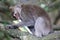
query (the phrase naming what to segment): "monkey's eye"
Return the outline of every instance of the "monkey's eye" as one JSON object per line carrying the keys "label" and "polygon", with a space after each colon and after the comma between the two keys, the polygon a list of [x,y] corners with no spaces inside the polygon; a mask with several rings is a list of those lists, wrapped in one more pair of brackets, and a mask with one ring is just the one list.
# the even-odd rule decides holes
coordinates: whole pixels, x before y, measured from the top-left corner
{"label": "monkey's eye", "polygon": [[12,17],[14,13],[15,12],[11,12]]}
{"label": "monkey's eye", "polygon": [[13,19],[14,18],[16,21],[16,17],[14,16],[14,12],[11,13]]}

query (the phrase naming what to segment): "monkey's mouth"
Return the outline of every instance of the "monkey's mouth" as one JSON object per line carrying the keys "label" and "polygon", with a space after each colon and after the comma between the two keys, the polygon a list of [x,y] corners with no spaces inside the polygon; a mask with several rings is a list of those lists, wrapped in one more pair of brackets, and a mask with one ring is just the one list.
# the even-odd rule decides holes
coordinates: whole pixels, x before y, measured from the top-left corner
{"label": "monkey's mouth", "polygon": [[16,14],[15,18],[18,19],[18,16]]}
{"label": "monkey's mouth", "polygon": [[15,17],[18,21],[19,17],[17,14]]}

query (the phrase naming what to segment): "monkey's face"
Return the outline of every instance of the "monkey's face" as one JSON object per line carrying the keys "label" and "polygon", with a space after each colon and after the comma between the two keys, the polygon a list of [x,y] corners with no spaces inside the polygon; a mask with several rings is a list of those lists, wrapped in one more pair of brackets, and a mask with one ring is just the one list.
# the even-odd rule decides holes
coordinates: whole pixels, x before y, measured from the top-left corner
{"label": "monkey's face", "polygon": [[19,20],[20,18],[21,11],[21,7],[17,6],[12,6],[14,7],[10,7],[10,8],[12,12],[12,14],[15,18]]}

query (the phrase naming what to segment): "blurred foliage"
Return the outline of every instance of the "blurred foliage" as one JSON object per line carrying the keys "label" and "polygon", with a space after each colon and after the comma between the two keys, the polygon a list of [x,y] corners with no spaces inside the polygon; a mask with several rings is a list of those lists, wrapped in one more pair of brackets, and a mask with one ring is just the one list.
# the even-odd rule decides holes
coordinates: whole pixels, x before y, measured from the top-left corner
{"label": "blurred foliage", "polygon": [[[20,2],[20,0],[0,0],[0,15],[2,20],[0,20],[1,22],[0,23],[9,24],[8,21],[11,21],[15,19],[11,16],[11,13],[9,9],[9,7],[16,4]],[[60,0],[40,0],[39,6],[40,5],[41,6],[42,5],[46,5],[43,7],[46,11],[51,12],[55,10],[58,10],[60,7],[60,3],[59,5],[60,1]],[[11,37],[9,35],[6,31],[2,30],[0,30],[0,40],[3,40],[3,38],[7,40],[10,40]],[[11,31],[10,33],[12,33]],[[16,32],[17,34],[17,31]]]}
{"label": "blurred foliage", "polygon": [[44,9],[47,11],[51,12],[52,11],[56,10],[60,8],[60,3],[59,5],[60,1],[60,0],[40,0],[40,7],[42,3],[43,4],[46,5]]}
{"label": "blurred foliage", "polygon": [[11,38],[7,32],[8,31],[1,30],[0,28],[0,40],[11,40]]}

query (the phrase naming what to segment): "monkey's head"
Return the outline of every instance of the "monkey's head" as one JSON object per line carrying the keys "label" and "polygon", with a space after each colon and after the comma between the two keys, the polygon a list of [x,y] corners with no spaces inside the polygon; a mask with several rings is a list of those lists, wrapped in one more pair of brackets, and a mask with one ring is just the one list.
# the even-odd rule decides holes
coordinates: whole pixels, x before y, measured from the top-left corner
{"label": "monkey's head", "polygon": [[19,18],[21,13],[21,9],[22,9],[20,5],[15,5],[17,6],[12,6],[8,8],[11,10],[13,16],[18,20],[21,18]]}

